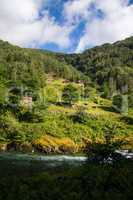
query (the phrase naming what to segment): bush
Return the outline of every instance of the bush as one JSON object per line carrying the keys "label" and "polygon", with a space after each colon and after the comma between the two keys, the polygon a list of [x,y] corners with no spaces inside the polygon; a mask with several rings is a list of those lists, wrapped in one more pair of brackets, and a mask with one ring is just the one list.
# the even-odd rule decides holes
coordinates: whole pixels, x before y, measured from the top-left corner
{"label": "bush", "polygon": [[8,112],[6,113],[0,117],[0,136],[2,140],[2,137],[4,141],[4,139],[7,140],[11,141],[15,140],[18,140],[25,141],[26,138],[25,137],[24,133],[23,133],[21,125],[19,123],[11,113]]}
{"label": "bush", "polygon": [[71,116],[71,120],[72,119],[74,123],[76,122],[84,124],[90,119],[89,116],[89,114],[87,112],[83,111],[78,111],[78,112]]}
{"label": "bush", "polygon": [[79,95],[80,97],[78,89],[72,84],[67,84],[69,85],[65,86],[62,93],[62,97],[64,102],[69,104],[70,105],[74,104],[73,103],[78,101],[79,99]]}
{"label": "bush", "polygon": [[99,163],[106,163],[110,162],[112,163],[119,160],[122,156],[120,154],[116,153],[116,150],[120,149],[125,143],[125,141],[119,139],[119,140],[114,141],[113,139],[116,133],[116,128],[112,126],[113,127],[106,127],[104,133],[105,141],[103,143],[93,142],[91,145],[89,144],[88,148],[85,149],[88,149],[88,155],[90,159],[94,162]]}
{"label": "bush", "polygon": [[36,123],[43,122],[43,116],[44,118],[43,114],[44,113],[38,110],[37,111],[33,110],[29,111],[28,110],[26,111],[21,111],[18,116],[19,120],[19,121],[23,121],[32,123]]}

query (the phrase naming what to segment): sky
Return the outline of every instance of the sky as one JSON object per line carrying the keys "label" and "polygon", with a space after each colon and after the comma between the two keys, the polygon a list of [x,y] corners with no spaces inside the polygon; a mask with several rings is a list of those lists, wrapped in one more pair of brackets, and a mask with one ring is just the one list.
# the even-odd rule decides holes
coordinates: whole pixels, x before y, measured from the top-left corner
{"label": "sky", "polygon": [[124,39],[128,37],[133,36],[133,0],[0,0],[0,39],[22,47],[39,48],[48,50],[52,51],[70,53],[78,53],[82,52],[86,49],[106,43],[112,43],[116,41]]}

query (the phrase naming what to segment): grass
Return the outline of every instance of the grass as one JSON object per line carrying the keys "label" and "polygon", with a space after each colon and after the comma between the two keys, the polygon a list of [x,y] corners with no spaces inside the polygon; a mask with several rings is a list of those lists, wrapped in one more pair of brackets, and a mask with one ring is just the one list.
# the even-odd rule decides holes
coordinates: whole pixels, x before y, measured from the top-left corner
{"label": "grass", "polygon": [[[118,113],[112,110],[112,101],[98,97],[92,99],[84,100],[80,100],[72,106],[62,105],[57,102],[57,94],[68,83],[63,79],[55,79],[51,81],[45,88],[44,95],[48,91],[47,97],[50,101],[47,107],[43,112],[43,122],[34,123],[24,122],[19,122],[12,114],[4,118],[5,122],[7,119],[7,125],[9,126],[9,130],[7,130],[7,136],[5,133],[3,138],[4,142],[10,142],[13,140],[18,140],[18,139],[22,142],[26,142],[33,143],[42,147],[42,152],[45,146],[51,145],[53,149],[57,149],[58,153],[58,146],[64,146],[64,149],[67,149],[67,144],[63,142],[69,140],[68,144],[71,143],[73,147],[73,152],[77,152],[77,145],[79,151],[86,145],[86,141],[96,141],[103,142],[105,141],[104,134],[106,126],[111,126],[116,125],[117,129],[115,134],[115,138],[119,139],[118,138],[129,141],[128,148],[133,148],[133,128],[132,123],[133,109],[129,109],[129,115],[124,117]],[[74,121],[72,116],[76,115],[80,111],[86,112],[88,116],[87,121],[83,122]],[[80,84],[76,86],[80,88]],[[18,133],[15,136],[15,131]],[[1,131],[3,135],[3,130],[1,130]]]}
{"label": "grass", "polygon": [[34,148],[35,146],[37,149],[42,151],[43,152],[47,152],[51,153],[49,152],[55,153],[53,152],[58,153],[56,152],[60,153],[64,151],[64,153],[67,152],[67,153],[71,153],[75,152],[76,153],[78,149],[78,146],[69,138],[61,138],[61,139],[53,137],[49,135],[44,135],[46,136],[43,136],[37,140],[33,141]]}

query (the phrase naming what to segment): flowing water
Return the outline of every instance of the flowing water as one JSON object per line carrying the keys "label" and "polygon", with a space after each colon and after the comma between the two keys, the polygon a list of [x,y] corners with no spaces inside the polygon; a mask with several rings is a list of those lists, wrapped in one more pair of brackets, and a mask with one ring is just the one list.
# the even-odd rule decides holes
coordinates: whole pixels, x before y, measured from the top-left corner
{"label": "flowing water", "polygon": [[87,160],[87,157],[85,156],[80,156],[64,155],[49,155],[33,154],[29,154],[13,153],[1,153],[0,156],[0,162],[3,161],[10,161],[10,163],[14,162],[31,163],[35,161],[37,162],[41,162],[42,164],[50,166],[50,165],[55,166],[61,165],[65,163],[67,163],[71,165],[79,165],[83,163]]}
{"label": "flowing water", "polygon": [[49,170],[53,171],[57,170],[61,170],[65,168],[70,168],[73,166],[79,166],[84,164],[85,162],[86,164],[87,157],[85,156],[77,156],[57,155],[50,155],[50,156],[38,154],[30,154],[10,153],[0,153],[0,176],[19,175],[23,174],[26,175],[31,175],[39,172],[43,172]]}
{"label": "flowing water", "polygon": [[[86,163],[87,159],[87,156],[81,156],[57,155],[53,155],[35,154],[31,154],[11,153],[0,153],[0,177],[2,176],[17,175],[15,176],[22,174],[27,175],[31,174],[31,175],[39,172],[43,172],[49,170],[53,171],[58,170],[70,168],[74,166],[80,166]],[[133,159],[133,153],[125,150],[126,151],[119,151],[117,152],[129,159]]]}

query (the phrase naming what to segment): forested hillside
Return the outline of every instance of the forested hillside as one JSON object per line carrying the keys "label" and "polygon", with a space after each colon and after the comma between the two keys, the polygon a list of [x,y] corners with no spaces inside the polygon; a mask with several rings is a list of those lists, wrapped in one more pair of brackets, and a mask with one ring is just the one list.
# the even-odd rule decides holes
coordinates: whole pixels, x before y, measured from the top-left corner
{"label": "forested hillside", "polygon": [[81,73],[79,72],[70,65],[67,65],[66,63],[58,61],[53,53],[40,50],[28,49],[19,48],[19,47],[11,45],[7,42],[0,41],[0,80],[5,82],[9,84],[7,85],[15,84],[20,85],[22,84],[33,89],[43,87],[45,83],[45,73],[51,73],[56,77],[60,77],[65,78],[72,81],[80,79],[81,75]]}
{"label": "forested hillside", "polygon": [[111,96],[117,91],[122,91],[123,86],[127,85],[128,89],[128,93],[132,94],[133,76],[133,36],[123,41],[117,42],[113,44],[107,44],[87,50],[81,54],[57,54],[50,52],[39,50],[29,49],[25,49],[13,46],[6,42],[0,41],[0,78],[12,82],[22,83],[34,88],[35,87],[43,87],[45,78],[45,73],[51,73],[55,76],[65,78],[72,81],[75,80],[86,79],[90,77],[95,86],[100,86],[100,90],[105,93],[105,97]]}
{"label": "forested hillside", "polygon": [[125,145],[122,148],[132,149],[133,145],[133,95],[132,89],[133,81],[133,37],[113,44],[108,44],[88,50],[81,54],[76,54],[68,55],[40,50],[20,48],[12,45],[7,42],[0,41],[0,151],[12,150],[27,151],[29,152],[36,151],[48,153],[73,153],[86,151],[86,146],[95,144],[108,144],[108,137],[112,147],[115,142],[115,149],[117,141],[123,141],[119,143]]}
{"label": "forested hillside", "polygon": [[86,75],[90,76],[93,81],[94,82],[100,86],[100,90],[105,93],[105,97],[109,97],[111,96],[118,91],[123,92],[123,87],[127,86],[126,93],[127,91],[130,95],[133,91],[133,40],[133,36],[122,41],[117,42],[113,44],[107,44],[87,50],[80,54],[64,55],[58,55],[59,59],[63,61],[65,60],[68,64],[70,64],[80,71],[84,73]]}

